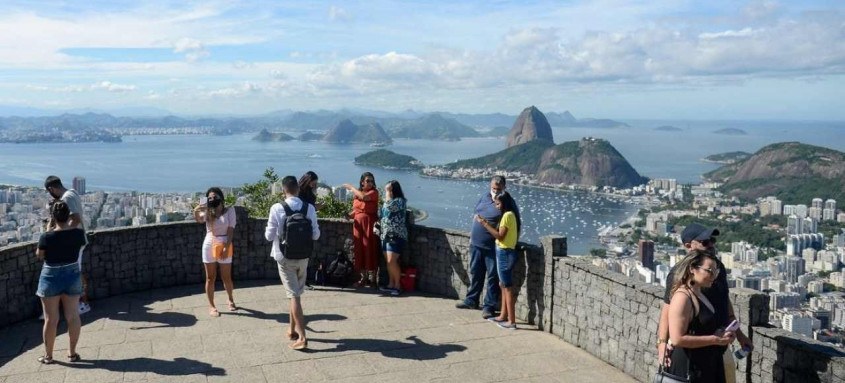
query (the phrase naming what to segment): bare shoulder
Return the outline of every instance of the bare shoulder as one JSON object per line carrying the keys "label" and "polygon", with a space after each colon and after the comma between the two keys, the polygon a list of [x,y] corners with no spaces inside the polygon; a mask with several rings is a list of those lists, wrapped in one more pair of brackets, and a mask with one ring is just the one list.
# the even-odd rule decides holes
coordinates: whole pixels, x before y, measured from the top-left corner
{"label": "bare shoulder", "polygon": [[685,305],[689,300],[691,292],[685,287],[681,287],[673,293],[671,300],[671,305],[678,305],[676,304]]}

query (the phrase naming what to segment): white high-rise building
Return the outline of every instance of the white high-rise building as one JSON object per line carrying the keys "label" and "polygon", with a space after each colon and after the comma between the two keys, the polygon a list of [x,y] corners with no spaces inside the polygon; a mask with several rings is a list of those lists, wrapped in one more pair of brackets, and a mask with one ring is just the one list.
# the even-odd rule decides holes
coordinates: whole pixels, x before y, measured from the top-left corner
{"label": "white high-rise building", "polygon": [[835,211],[836,209],[836,200],[832,199],[829,199],[825,201],[824,206],[825,209],[830,209]]}
{"label": "white high-rise building", "polygon": [[783,205],[782,201],[777,199],[773,197],[768,197],[770,198],[771,208],[771,213],[774,215],[781,215],[783,212]]}
{"label": "white high-rise building", "polygon": [[801,234],[803,231],[803,219],[795,214],[790,214],[787,219],[787,234],[792,235]]}
{"label": "white high-rise building", "polygon": [[818,220],[822,219],[823,211],[822,207],[817,207],[813,206],[815,207],[810,207],[808,211],[808,217],[813,219]]}
{"label": "white high-rise building", "polygon": [[801,315],[800,313],[792,313],[782,316],[782,328],[793,333],[800,334],[809,337],[813,337],[814,318]]}
{"label": "white high-rise building", "polygon": [[837,218],[836,219],[838,223],[845,223],[845,212],[839,212],[841,213],[837,214]]}
{"label": "white high-rise building", "polygon": [[794,214],[801,218],[807,217],[808,209],[809,208],[805,205],[801,204],[794,206]]}
{"label": "white high-rise building", "polygon": [[816,219],[811,217],[807,217],[803,219],[802,228],[802,234],[814,234],[818,232],[818,219]]}
{"label": "white high-rise building", "polygon": [[812,201],[811,205],[812,207],[823,208],[824,204],[824,201],[820,198],[814,198]]}
{"label": "white high-rise building", "polygon": [[827,221],[832,221],[836,218],[835,215],[835,210],[826,208],[822,210],[822,220]]}

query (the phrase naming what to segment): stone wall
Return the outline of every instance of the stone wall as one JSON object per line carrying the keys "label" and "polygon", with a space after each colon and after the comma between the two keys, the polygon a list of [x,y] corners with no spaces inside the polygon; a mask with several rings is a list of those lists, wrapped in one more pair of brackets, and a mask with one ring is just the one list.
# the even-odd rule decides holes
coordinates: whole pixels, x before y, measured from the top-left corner
{"label": "stone wall", "polygon": [[[83,272],[87,277],[89,298],[95,299],[149,289],[189,284],[201,284],[204,278],[201,260],[201,248],[205,230],[203,225],[190,222],[181,222],[94,231],[88,233],[89,243],[84,253]],[[28,243],[0,249],[0,298],[4,304],[0,306],[0,327],[36,316],[40,313],[40,304],[35,294],[42,265],[35,257],[36,243]],[[234,259],[232,270],[234,280],[278,279],[276,264],[269,256],[271,243],[263,239],[267,220],[247,218],[246,210],[237,207],[237,222],[234,238]],[[321,239],[316,245],[315,258],[323,259],[343,248],[344,241],[351,236],[351,226],[348,220],[338,219],[320,219]]]}
{"label": "stone wall", "polygon": [[[518,317],[587,351],[641,381],[649,381],[656,369],[656,332],[663,295],[663,288],[635,281],[620,274],[600,269],[575,257],[567,257],[566,237],[542,237],[540,246],[520,243],[519,258],[515,271]],[[201,284],[204,278],[199,253],[205,230],[201,224],[183,222],[89,232],[89,246],[85,252],[84,271],[89,280],[89,296],[94,299],[155,288],[189,284]],[[845,382],[845,354],[830,346],[777,329],[767,328],[768,296],[754,290],[732,289],[731,296],[737,314],[754,343],[755,351],[738,365],[738,382]],[[417,268],[417,288],[421,291],[457,299],[463,297],[469,284],[469,237],[467,233],[415,225],[411,230],[407,255],[402,257],[403,265]],[[27,243],[0,249],[0,298],[4,303],[0,308],[0,327],[37,316],[41,309],[35,294],[41,264],[34,258],[35,243]],[[264,240],[265,220],[246,218],[246,212],[239,209],[235,240],[234,279],[238,280],[261,279],[278,280],[275,262],[269,257],[270,243]],[[351,239],[352,228],[348,219],[319,220],[322,234],[313,257],[320,260],[329,259]]]}
{"label": "stone wall", "polygon": [[[470,280],[470,250],[469,233],[415,225],[409,232],[408,254],[401,259],[403,265],[417,268],[417,288],[421,291],[457,299],[465,297]],[[514,269],[514,279],[515,289],[519,291],[516,303],[517,316],[533,324],[537,322],[537,301],[542,295],[542,287],[544,268],[543,249],[535,245],[520,243],[518,247],[518,259]]]}
{"label": "stone wall", "polygon": [[775,328],[755,327],[753,340],[755,351],[750,354],[751,363],[750,376],[752,382],[845,382],[845,353],[829,344],[798,336],[784,330]]}

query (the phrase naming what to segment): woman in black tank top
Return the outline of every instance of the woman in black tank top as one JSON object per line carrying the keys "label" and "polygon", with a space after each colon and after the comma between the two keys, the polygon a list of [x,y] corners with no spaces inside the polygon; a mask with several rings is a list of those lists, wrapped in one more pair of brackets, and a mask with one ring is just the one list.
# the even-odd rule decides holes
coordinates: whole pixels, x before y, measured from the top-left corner
{"label": "woman in black tank top", "polygon": [[41,300],[44,314],[43,337],[46,353],[38,358],[39,363],[49,364],[53,362],[53,352],[59,318],[59,306],[63,306],[69,335],[68,361],[74,362],[80,359],[76,349],[81,330],[81,325],[78,308],[79,298],[82,292],[82,284],[79,261],[79,255],[87,242],[83,229],[71,228],[68,223],[70,211],[66,202],[58,201],[53,203],[50,209],[51,215],[57,227],[41,236],[36,253],[37,258],[44,261],[36,294]]}
{"label": "woman in black tank top", "polygon": [[691,382],[724,383],[725,377],[722,350],[734,340],[734,335],[723,331],[714,317],[715,311],[712,305],[701,292],[701,287],[708,288],[720,273],[715,259],[711,254],[701,251],[692,251],[677,265],[674,280],[673,293],[669,309],[669,344],[672,348],[667,357],[670,361],[666,370],[675,375],[689,377]]}

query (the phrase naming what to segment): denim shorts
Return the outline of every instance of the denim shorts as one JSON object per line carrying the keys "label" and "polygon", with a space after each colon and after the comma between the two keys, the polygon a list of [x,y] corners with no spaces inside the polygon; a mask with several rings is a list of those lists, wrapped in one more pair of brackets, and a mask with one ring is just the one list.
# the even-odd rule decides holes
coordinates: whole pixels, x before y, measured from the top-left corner
{"label": "denim shorts", "polygon": [[61,266],[43,266],[40,276],[36,295],[43,298],[53,297],[63,295],[73,296],[82,294],[82,281],[79,263],[72,263]]}
{"label": "denim shorts", "polygon": [[402,255],[405,245],[405,240],[401,238],[392,238],[391,241],[383,240],[382,243],[382,250],[385,252],[390,252]]}
{"label": "denim shorts", "polygon": [[504,249],[496,247],[496,260],[500,284],[506,287],[512,287],[513,285],[512,271],[517,259],[517,253],[515,249]]}

